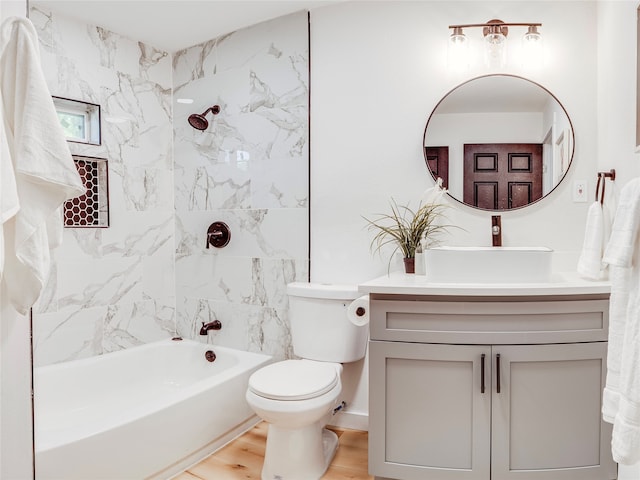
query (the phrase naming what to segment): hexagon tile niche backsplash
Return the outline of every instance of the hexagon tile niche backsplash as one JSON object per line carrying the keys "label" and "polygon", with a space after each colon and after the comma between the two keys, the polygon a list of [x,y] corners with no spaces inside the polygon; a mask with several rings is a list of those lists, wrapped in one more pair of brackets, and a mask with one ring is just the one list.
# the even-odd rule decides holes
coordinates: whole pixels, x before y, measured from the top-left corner
{"label": "hexagon tile niche backsplash", "polygon": [[78,156],[74,156],[74,162],[86,189],[85,194],[64,202],[64,226],[68,228],[88,228],[109,227],[108,192],[108,167],[106,159],[102,159]]}

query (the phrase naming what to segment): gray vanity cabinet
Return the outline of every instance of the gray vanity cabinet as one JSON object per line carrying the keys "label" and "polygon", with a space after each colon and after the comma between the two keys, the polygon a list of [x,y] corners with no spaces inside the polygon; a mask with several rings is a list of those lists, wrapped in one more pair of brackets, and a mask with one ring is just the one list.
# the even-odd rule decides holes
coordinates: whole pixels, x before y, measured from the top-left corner
{"label": "gray vanity cabinet", "polygon": [[617,477],[610,451],[611,426],[601,421],[601,397],[606,371],[606,335],[608,320],[608,300],[602,296],[492,298],[405,297],[394,295],[371,294],[369,470],[378,479],[429,480],[611,480]]}
{"label": "gray vanity cabinet", "polygon": [[492,348],[485,346],[444,345],[370,341],[370,368],[369,467],[370,474],[406,480],[436,479],[441,480],[474,480],[489,479],[490,469],[491,397],[489,386],[490,378],[486,377],[485,395],[481,394],[481,356],[490,357]]}
{"label": "gray vanity cabinet", "polygon": [[499,394],[494,383],[492,397],[492,480],[524,479],[585,480],[607,480],[616,478],[616,469],[610,454],[611,426],[601,421],[601,400],[606,372],[606,342],[587,343],[504,346],[494,346],[494,373],[496,368],[496,356],[500,355],[500,370],[501,386]]}

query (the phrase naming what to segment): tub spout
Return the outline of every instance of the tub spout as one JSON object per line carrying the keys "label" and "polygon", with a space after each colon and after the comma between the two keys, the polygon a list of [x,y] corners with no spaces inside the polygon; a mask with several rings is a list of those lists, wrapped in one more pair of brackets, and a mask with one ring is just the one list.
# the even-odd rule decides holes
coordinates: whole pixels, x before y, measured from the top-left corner
{"label": "tub spout", "polygon": [[201,335],[207,335],[209,330],[220,330],[222,327],[222,323],[218,320],[214,320],[214,321],[206,323],[202,322],[202,326],[199,333]]}

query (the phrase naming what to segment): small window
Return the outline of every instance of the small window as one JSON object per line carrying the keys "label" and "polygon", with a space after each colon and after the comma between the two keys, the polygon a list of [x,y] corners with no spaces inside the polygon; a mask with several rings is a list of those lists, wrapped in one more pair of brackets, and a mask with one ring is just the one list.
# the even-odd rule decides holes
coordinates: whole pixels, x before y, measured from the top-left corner
{"label": "small window", "polygon": [[89,144],[100,145],[101,141],[100,128],[100,106],[98,105],[54,96],[53,99],[59,120],[68,141]]}

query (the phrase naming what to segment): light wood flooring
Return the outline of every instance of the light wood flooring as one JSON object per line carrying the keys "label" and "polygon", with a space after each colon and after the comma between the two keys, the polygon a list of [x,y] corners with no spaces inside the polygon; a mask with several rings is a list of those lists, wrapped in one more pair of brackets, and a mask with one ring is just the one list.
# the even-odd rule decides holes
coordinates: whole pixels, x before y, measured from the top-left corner
{"label": "light wood flooring", "polygon": [[[260,480],[262,466],[265,449],[268,424],[261,422],[248,432],[181,474],[173,480]],[[339,447],[331,465],[322,480],[370,480],[374,478],[367,473],[367,462],[368,432],[331,428],[339,437]]]}

